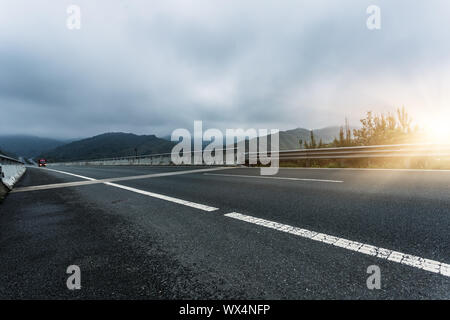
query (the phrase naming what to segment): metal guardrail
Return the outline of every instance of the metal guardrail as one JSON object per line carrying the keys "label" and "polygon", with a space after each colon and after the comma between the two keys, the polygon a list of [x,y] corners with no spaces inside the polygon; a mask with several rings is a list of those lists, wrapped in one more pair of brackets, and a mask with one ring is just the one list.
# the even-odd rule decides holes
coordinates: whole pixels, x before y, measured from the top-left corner
{"label": "metal guardrail", "polygon": [[[373,158],[420,157],[450,157],[450,144],[424,143],[420,144],[408,144],[386,145],[364,146],[329,148],[308,149],[288,150],[283,150],[279,152],[279,160],[288,160],[341,159]],[[249,156],[255,155],[255,153],[249,153]]]}
{"label": "metal guardrail", "polygon": [[24,163],[16,159],[0,154],[0,163],[4,162],[17,163],[24,164]]}
{"label": "metal guardrail", "polygon": [[[425,158],[434,157],[450,157],[450,143],[422,143],[418,144],[407,144],[385,145],[363,146],[325,148],[286,150],[282,150],[277,153],[272,155],[270,151],[265,154],[273,159],[286,160],[344,159],[373,158],[394,158],[403,157],[407,158],[416,157],[421,157]],[[170,157],[173,153],[162,153],[158,154],[153,154],[133,156],[117,157],[98,159],[92,159],[69,161],[71,163],[84,163],[103,162],[126,161],[139,162],[144,159],[153,159],[164,158],[170,162]],[[259,156],[261,152],[245,152],[245,159],[247,160],[251,157]],[[236,152],[237,148],[218,149],[225,154],[229,150]],[[191,155],[194,157],[203,151],[191,151]]]}

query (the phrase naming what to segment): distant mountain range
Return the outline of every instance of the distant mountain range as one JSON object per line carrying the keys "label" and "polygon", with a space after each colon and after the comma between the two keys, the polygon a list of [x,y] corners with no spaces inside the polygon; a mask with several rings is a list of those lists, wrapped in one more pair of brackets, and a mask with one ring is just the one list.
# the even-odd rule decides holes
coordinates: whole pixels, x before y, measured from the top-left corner
{"label": "distant mountain range", "polygon": [[[22,157],[26,159],[42,157],[52,161],[69,161],[73,160],[106,158],[120,156],[128,156],[171,152],[175,142],[170,141],[170,136],[159,138],[154,135],[137,135],[130,133],[107,133],[88,138],[75,141],[65,140],[67,141],[31,136],[20,135],[12,136],[0,136],[0,147],[4,152],[4,154],[16,157]],[[298,128],[292,130],[280,131],[280,150],[298,149],[302,147],[299,140],[310,142],[310,130],[302,128]],[[323,143],[329,143],[339,136],[340,127],[336,126],[313,130],[317,143],[322,139]]]}
{"label": "distant mountain range", "polygon": [[2,155],[13,158],[17,158],[17,155],[14,154],[10,152],[6,151],[0,149],[0,155]]}
{"label": "distant mountain range", "polygon": [[50,150],[67,143],[67,141],[62,141],[54,139],[44,138],[34,136],[24,135],[5,135],[0,137],[0,148],[6,152],[20,156],[26,158],[32,158],[37,156],[46,151]]}
{"label": "distant mountain range", "polygon": [[[285,131],[280,131],[279,140],[280,146],[279,144],[280,150],[286,150],[299,149],[304,146],[300,146],[300,139],[304,142],[310,142],[311,131],[307,129],[301,128],[291,130]],[[333,142],[335,138],[339,138],[340,126],[332,126],[319,129],[314,129],[313,132],[316,142],[319,143],[320,139],[325,144]],[[357,127],[349,127],[352,131]]]}
{"label": "distant mountain range", "polygon": [[159,138],[154,135],[137,135],[129,133],[107,133],[72,142],[56,148],[50,151],[44,152],[40,155],[50,161],[60,161],[83,160],[114,157],[141,155],[156,153],[170,153],[175,143]]}
{"label": "distant mountain range", "polygon": [[[297,128],[292,130],[282,131],[279,132],[279,144],[280,150],[287,150],[298,149],[303,148],[303,145],[300,145],[300,139],[304,142],[310,142],[311,138],[311,130],[303,128]],[[339,138],[340,126],[331,126],[327,127],[313,130],[314,136],[317,143],[321,140],[325,144],[333,142],[335,138]],[[203,147],[207,146],[211,142],[203,141]],[[163,139],[170,140],[171,136],[164,136]],[[224,140],[223,144],[226,145],[226,140],[224,136]],[[350,126],[351,130],[358,128]],[[193,141],[192,144],[193,147]]]}

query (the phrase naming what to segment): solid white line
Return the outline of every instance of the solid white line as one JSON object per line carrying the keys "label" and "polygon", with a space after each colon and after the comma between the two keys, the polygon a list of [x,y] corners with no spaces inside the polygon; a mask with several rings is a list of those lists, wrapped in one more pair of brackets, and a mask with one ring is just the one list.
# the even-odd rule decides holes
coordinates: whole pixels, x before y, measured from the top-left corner
{"label": "solid white line", "polygon": [[62,171],[51,169],[40,169],[43,170],[47,170],[54,171],[58,173],[65,174],[77,177],[83,179],[90,180],[88,181],[79,181],[73,182],[42,185],[23,187],[13,189],[12,193],[24,192],[53,189],[69,187],[89,185],[95,184],[99,184],[107,182],[114,182],[123,181],[144,179],[161,177],[190,174],[193,173],[198,173],[229,169],[227,168],[223,168],[219,168],[199,169],[192,170],[178,171],[158,173],[143,175],[120,177],[103,179],[95,179],[88,177]]}
{"label": "solid white line", "polygon": [[[183,205],[195,208],[201,210],[209,212],[214,211],[219,209],[214,207],[213,207],[196,203],[160,194],[149,192],[142,190],[121,185],[109,182],[103,182],[106,180],[114,180],[116,181],[129,179],[131,177],[110,178],[112,179],[99,180],[62,171],[51,169],[49,170],[54,171],[60,173],[78,177],[84,179],[96,182],[98,181],[103,184],[122,189],[159,199]],[[178,175],[182,174],[193,173],[199,170],[191,170],[187,171],[179,171],[172,173],[172,172],[164,174],[164,173],[145,175],[145,177],[165,176],[170,175]],[[208,171],[218,170],[222,170],[224,168],[216,168],[214,169],[200,169],[201,172]],[[134,178],[141,178],[144,176],[137,176]]]}
{"label": "solid white line", "polygon": [[324,182],[337,183],[341,183],[344,181],[339,180],[335,180],[317,179],[299,178],[283,177],[263,176],[242,175],[228,174],[216,174],[204,173],[204,175],[218,176],[235,177],[255,178],[268,179],[288,180],[299,181],[303,181]]}
{"label": "solid white line", "polygon": [[450,265],[444,263],[407,254],[366,244],[345,239],[296,227],[250,216],[234,212],[226,214],[224,216],[273,229],[291,234],[320,242],[329,244],[349,250],[361,253],[394,262],[406,265],[450,277]]}
{"label": "solid white line", "polygon": [[75,174],[67,172],[57,170],[53,169],[45,168],[38,168],[41,170],[47,170],[51,171],[68,175],[92,181],[95,181],[96,179],[88,177]]}
{"label": "solid white line", "polygon": [[142,190],[117,184],[108,182],[105,183],[105,185],[107,185],[119,188],[140,194],[160,199],[179,204],[210,212],[218,210],[218,208],[212,207],[205,205],[200,204],[193,202],[187,201],[180,199],[163,195]]}
{"label": "solid white line", "polygon": [[88,181],[82,181],[63,183],[52,184],[42,185],[24,187],[20,187],[12,190],[11,193],[15,193],[26,192],[44,190],[72,187],[90,185],[99,184],[103,183],[102,181],[94,180],[90,180]]}
{"label": "solid white line", "polygon": [[[279,167],[280,170],[288,169],[289,170],[335,170],[362,171],[387,171],[410,172],[445,172],[450,173],[450,169],[404,169],[398,168],[400,169],[378,168],[329,168],[309,167]],[[248,167],[240,167],[238,168],[234,168],[237,169],[251,169]],[[254,169],[260,169],[258,168],[251,168]]]}

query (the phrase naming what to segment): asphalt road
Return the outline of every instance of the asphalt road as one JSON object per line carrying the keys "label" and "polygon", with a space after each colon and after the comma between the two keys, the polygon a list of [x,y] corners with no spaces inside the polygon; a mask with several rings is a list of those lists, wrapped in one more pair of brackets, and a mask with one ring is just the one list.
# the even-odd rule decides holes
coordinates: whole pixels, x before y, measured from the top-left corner
{"label": "asphalt road", "polygon": [[[308,169],[281,169],[277,176],[261,178],[257,168],[240,168],[209,171],[185,172],[194,169],[189,167],[144,167],[136,166],[70,167],[62,166],[44,169],[30,168],[15,188],[0,205],[0,298],[45,298],[224,299],[450,299],[450,276],[359,252],[295,234],[281,231],[286,225],[432,260],[450,265],[450,172],[440,171]],[[68,290],[66,286],[66,267],[77,264],[81,270],[81,290]],[[368,276],[367,267],[377,265],[381,272],[381,289],[369,290],[366,283]],[[251,217],[245,221],[226,214],[234,212]],[[73,175],[50,170],[64,171]]]}

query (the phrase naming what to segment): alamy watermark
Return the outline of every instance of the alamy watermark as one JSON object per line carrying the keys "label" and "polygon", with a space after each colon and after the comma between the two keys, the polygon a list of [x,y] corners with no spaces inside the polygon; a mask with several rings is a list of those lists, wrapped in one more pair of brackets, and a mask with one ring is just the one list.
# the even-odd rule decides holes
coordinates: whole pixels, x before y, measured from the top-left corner
{"label": "alamy watermark", "polygon": [[369,14],[369,15],[366,21],[366,25],[369,30],[380,30],[381,28],[381,10],[379,6],[374,5],[370,5],[366,10],[366,13]]}
{"label": "alamy watermark", "polygon": [[71,265],[66,269],[66,273],[70,275],[66,281],[66,285],[69,290],[80,290],[81,288],[81,271],[79,266],[75,265]]}
{"label": "alamy watermark", "polygon": [[81,29],[81,8],[77,5],[69,5],[66,11],[68,15],[66,22],[66,25],[69,30],[77,30]]}
{"label": "alamy watermark", "polygon": [[376,290],[381,289],[381,271],[379,266],[376,265],[372,265],[367,268],[367,273],[372,275],[367,278],[366,283],[368,289],[371,290],[378,289]]}
{"label": "alamy watermark", "polygon": [[[194,130],[193,134],[186,129],[181,128],[174,130],[171,136],[171,140],[179,142],[172,148],[171,159],[174,164],[203,165],[237,165],[247,163],[251,165],[261,164],[261,175],[273,175],[277,174],[279,167],[279,129],[270,129],[226,129],[224,134],[221,130],[212,128],[203,132],[203,125],[202,121],[194,121]],[[204,148],[205,142],[208,143]]]}
{"label": "alamy watermark", "polygon": [[[66,12],[68,16],[66,20],[66,27],[70,30],[81,30],[81,8],[77,5],[72,4],[67,7]],[[368,16],[366,21],[366,25],[369,30],[381,30],[381,8],[376,5],[371,5],[366,8],[366,13]]]}

